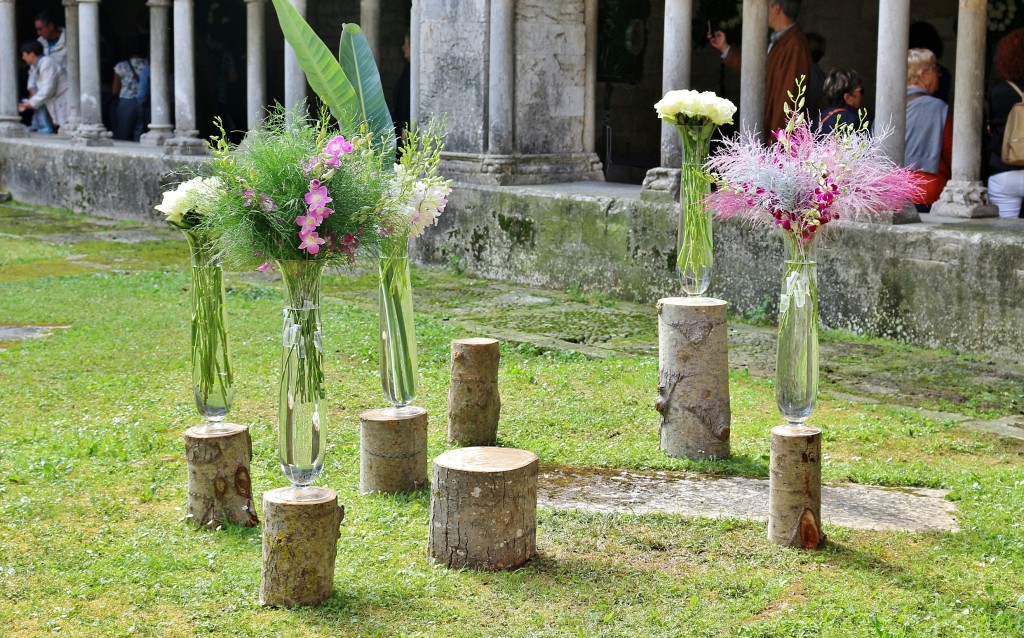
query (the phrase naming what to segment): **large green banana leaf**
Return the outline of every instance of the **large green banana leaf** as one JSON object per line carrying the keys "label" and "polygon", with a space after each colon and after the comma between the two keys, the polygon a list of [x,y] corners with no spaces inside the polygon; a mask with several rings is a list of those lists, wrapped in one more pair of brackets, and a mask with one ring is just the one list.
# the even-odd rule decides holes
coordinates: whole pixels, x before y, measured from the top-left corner
{"label": "large green banana leaf", "polygon": [[390,113],[386,104],[378,70],[367,40],[358,24],[344,24],[339,49],[339,59],[342,70],[352,86],[357,96],[359,117],[368,124],[376,140],[388,140],[393,153],[394,141],[391,135],[393,124]]}
{"label": "large green banana leaf", "polygon": [[307,77],[307,81],[344,129],[351,130],[366,119],[361,112],[360,104],[363,100],[357,95],[353,84],[346,76],[340,64],[329,49],[316,34],[289,0],[272,0],[283,34],[296,53],[296,58]]}

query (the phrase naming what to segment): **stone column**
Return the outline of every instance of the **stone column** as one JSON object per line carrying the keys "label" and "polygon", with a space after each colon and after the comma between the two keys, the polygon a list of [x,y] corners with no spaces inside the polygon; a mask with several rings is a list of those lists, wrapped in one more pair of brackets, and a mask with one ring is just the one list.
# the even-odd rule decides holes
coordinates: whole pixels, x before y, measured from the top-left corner
{"label": "stone column", "polygon": [[28,135],[22,124],[17,110],[18,98],[17,74],[18,50],[16,23],[16,10],[14,0],[0,0],[0,51],[5,52],[0,58],[0,137],[22,137]]}
{"label": "stone column", "polygon": [[250,130],[256,127],[262,119],[267,100],[266,63],[265,46],[265,0],[246,0],[247,38],[247,125]]}
{"label": "stone column", "polygon": [[[284,106],[289,110],[306,98],[306,80],[305,75],[296,57],[295,52],[291,45],[285,42],[284,59],[284,87],[285,97]],[[306,0],[291,0],[292,5],[305,19],[306,13]]]}
{"label": "stone column", "polygon": [[168,35],[170,31],[169,9],[171,5],[171,0],[148,0],[147,5],[150,9],[150,98],[151,120],[147,132],[141,136],[140,143],[147,146],[161,146],[172,137],[173,125],[171,121],[168,45]]}
{"label": "stone column", "polygon": [[583,149],[585,153],[594,153],[596,149],[596,124],[597,110],[596,89],[597,85],[598,31],[598,0],[586,0],[584,11],[585,13],[584,19],[586,31],[586,49],[585,92],[584,96],[585,104],[583,131]]}
{"label": "stone column", "polygon": [[66,68],[68,85],[67,92],[67,122],[61,129],[60,133],[73,133],[81,121],[80,110],[81,88],[80,73],[78,4],[77,0],[64,0],[63,5],[65,9],[65,24]]}
{"label": "stone column", "polygon": [[741,83],[740,94],[740,128],[744,131],[751,131],[758,135],[764,128],[765,101],[768,36],[767,23],[768,0],[744,0],[742,18],[742,64],[740,76]]}
{"label": "stone column", "polygon": [[379,36],[379,29],[381,4],[381,0],[360,0],[360,26],[376,59],[380,61]]}
{"label": "stone column", "polygon": [[[688,89],[690,85],[691,51],[691,27],[693,8],[693,0],[665,0],[662,94],[673,90]],[[680,186],[681,142],[675,125],[662,122],[661,129],[660,166],[649,170],[642,185],[641,198],[647,201],[678,201]]]}
{"label": "stone column", "polygon": [[81,121],[74,134],[77,142],[89,146],[108,146],[112,144],[111,138],[112,133],[103,126],[101,110],[102,106],[100,85],[99,30],[99,14],[98,5],[100,0],[79,0],[78,5],[79,13],[80,113]]}
{"label": "stone column", "polygon": [[490,4],[490,28],[488,84],[488,126],[487,153],[491,155],[510,155],[514,149],[515,64],[515,0],[492,0]]}
{"label": "stone column", "polygon": [[418,121],[422,119],[419,111],[420,107],[420,69],[421,51],[420,46],[421,0],[412,0],[410,20],[410,116],[412,120]]}
{"label": "stone column", "polygon": [[981,159],[978,150],[981,146],[981,133],[983,122],[984,80],[982,71],[985,65],[986,16],[987,0],[960,0],[958,16],[953,134],[952,176],[932,210],[932,214],[959,217],[993,217],[998,215],[998,208],[988,203],[987,190],[981,180]]}
{"label": "stone column", "polygon": [[876,71],[877,85],[874,131],[876,135],[884,130],[891,129],[890,135],[883,141],[883,147],[888,157],[897,163],[902,164],[905,153],[907,62],[909,34],[910,0],[880,0]]}
{"label": "stone column", "polygon": [[173,29],[174,115],[174,136],[164,143],[166,152],[193,155],[201,155],[207,152],[206,144],[198,135],[196,124],[196,113],[194,55],[193,0],[173,0]]}

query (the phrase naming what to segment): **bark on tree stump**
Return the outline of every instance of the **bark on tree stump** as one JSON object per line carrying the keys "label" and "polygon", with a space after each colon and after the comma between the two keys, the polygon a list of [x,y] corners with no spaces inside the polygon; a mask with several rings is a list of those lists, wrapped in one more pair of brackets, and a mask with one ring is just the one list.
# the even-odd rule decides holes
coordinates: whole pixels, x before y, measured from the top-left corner
{"label": "bark on tree stump", "polygon": [[412,406],[397,410],[393,408],[365,411],[360,416],[360,493],[365,494],[373,492],[391,493],[414,492],[427,483],[427,448],[428,414],[424,408]]}
{"label": "bark on tree stump", "polygon": [[214,429],[204,425],[190,428],[183,434],[187,467],[187,497],[186,520],[197,527],[217,528],[226,524],[245,526],[256,526],[259,522],[252,497],[250,470],[252,446],[248,428],[239,424],[221,423]]}
{"label": "bark on tree stump", "polygon": [[658,301],[659,353],[659,396],[655,406],[660,415],[661,449],[671,456],[699,460],[728,458],[730,454],[730,432],[731,416],[728,373],[727,302],[713,298],[689,297],[685,298],[665,298]]}
{"label": "bark on tree stump", "polygon": [[813,427],[785,425],[774,427],[771,431],[768,537],[771,542],[782,545],[812,549],[820,547],[826,538],[821,529],[821,469],[820,464],[821,430]]}
{"label": "bark on tree stump", "polygon": [[511,569],[522,565],[535,555],[538,457],[530,451],[493,447],[468,447],[448,451],[434,459],[428,549],[428,554],[433,560],[452,568],[468,567],[485,570]]}
{"label": "bark on tree stump", "polygon": [[464,446],[490,446],[495,444],[500,411],[500,397],[498,389],[498,373],[500,356],[499,341],[489,338],[454,339],[451,344],[451,375],[448,399],[448,441]]}
{"label": "bark on tree stump", "polygon": [[295,501],[291,486],[264,492],[262,501],[265,520],[262,537],[263,558],[259,598],[261,605],[291,607],[303,605],[314,605],[331,597],[339,528],[344,516],[344,507],[337,504],[337,493],[327,488],[303,488],[308,500]]}

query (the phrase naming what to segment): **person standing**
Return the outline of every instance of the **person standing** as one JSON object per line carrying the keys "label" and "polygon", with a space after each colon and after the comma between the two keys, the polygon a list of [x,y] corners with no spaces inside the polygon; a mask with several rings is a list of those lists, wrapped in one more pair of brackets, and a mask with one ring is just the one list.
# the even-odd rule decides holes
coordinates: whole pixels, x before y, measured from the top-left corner
{"label": "person standing", "polygon": [[30,66],[30,75],[35,77],[36,87],[34,93],[27,99],[21,101],[18,106],[18,111],[23,112],[29,109],[39,110],[45,106],[54,125],[58,127],[66,123],[67,103],[67,79],[65,69],[54,58],[43,55],[43,47],[38,41],[30,40],[23,43],[20,48],[22,60]]}
{"label": "person standing", "polygon": [[952,118],[947,104],[933,95],[939,86],[940,71],[934,53],[927,49],[919,48],[908,50],[908,75],[904,166],[913,170],[918,177],[923,190],[914,202],[919,212],[928,212],[932,204],[937,201],[951,175],[952,131]]}
{"label": "person standing", "polygon": [[821,110],[818,126],[820,134],[830,134],[839,126],[859,126],[859,113],[863,100],[863,85],[858,73],[852,69],[832,69],[824,81],[823,89],[827,103]]}
{"label": "person standing", "polygon": [[[813,64],[807,38],[796,21],[800,7],[800,0],[768,0],[768,25],[772,29],[767,56],[764,117],[765,139],[770,141],[775,130],[785,127],[787,119],[784,108],[788,100],[788,94],[795,91],[795,83],[798,78],[809,76]],[[709,44],[722,53],[723,64],[737,72],[741,66],[741,57],[739,49],[728,44],[724,31],[715,31],[708,34]]]}
{"label": "person standing", "polygon": [[139,99],[139,90],[142,74],[149,65],[148,61],[139,51],[139,47],[136,43],[128,59],[118,62],[114,67],[114,73],[112,85],[112,93],[118,97],[113,134],[114,139],[123,140],[139,141],[147,123],[144,119]]}
{"label": "person standing", "polygon": [[[35,16],[34,25],[38,41],[42,47],[43,55],[54,58],[63,69],[66,64],[66,42],[64,29],[57,27],[48,13],[42,12]],[[54,133],[54,124],[45,106],[41,106],[33,110],[30,130],[45,133]],[[28,75],[27,88],[29,97],[33,96],[37,89],[37,78],[31,70]]]}
{"label": "person standing", "polygon": [[1016,103],[1024,101],[1024,97],[1019,91],[1024,92],[1024,29],[1016,29],[1003,37],[997,45],[994,60],[995,67],[1002,80],[992,87],[989,100],[989,125],[990,133],[988,193],[990,202],[998,207],[1000,218],[1020,218],[1024,191],[1024,167],[1009,166],[1002,162],[1001,153],[1005,129],[1010,111]]}

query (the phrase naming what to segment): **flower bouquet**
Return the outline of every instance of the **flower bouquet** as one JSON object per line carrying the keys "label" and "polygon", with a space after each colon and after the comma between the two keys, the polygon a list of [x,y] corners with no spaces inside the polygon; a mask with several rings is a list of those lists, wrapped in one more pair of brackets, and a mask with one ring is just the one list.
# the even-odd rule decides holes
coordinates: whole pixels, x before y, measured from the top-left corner
{"label": "flower bouquet", "polygon": [[696,296],[705,293],[710,284],[713,256],[712,221],[706,203],[710,180],[702,168],[708,156],[710,141],[716,126],[731,123],[736,107],[733,103],[710,92],[699,93],[691,90],[669,91],[654,107],[664,122],[675,126],[682,140],[681,205],[677,238],[677,264],[685,293]]}
{"label": "flower bouquet", "polygon": [[191,344],[191,360],[193,393],[197,410],[207,421],[199,427],[201,432],[209,434],[217,433],[231,406],[233,395],[233,376],[225,316],[223,273],[220,260],[210,234],[203,225],[211,205],[222,191],[222,183],[215,178],[195,177],[164,193],[161,203],[155,208],[164,213],[167,222],[181,231],[188,242],[190,249],[192,289]]}
{"label": "flower bouquet", "polygon": [[395,166],[395,180],[389,195],[392,226],[385,231],[387,240],[382,248],[378,262],[379,282],[379,332],[380,338],[379,363],[382,385],[386,398],[399,410],[409,405],[416,395],[418,371],[408,253],[408,239],[421,236],[427,227],[434,224],[447,203],[451,183],[436,174],[443,138],[443,124],[432,123],[423,131],[414,125],[406,134],[401,163]]}
{"label": "flower bouquet", "polygon": [[781,231],[786,251],[784,279],[780,303],[776,391],[778,407],[789,423],[798,425],[807,419],[815,404],[818,376],[817,335],[818,302],[814,245],[823,227],[843,217],[869,217],[904,208],[919,189],[912,172],[888,160],[881,146],[884,136],[870,136],[866,124],[839,127],[830,135],[817,135],[802,114],[804,88],[802,78],[797,81],[797,93],[786,106],[787,126],[774,132],[775,142],[765,148],[752,131],[725,140],[722,148],[706,163],[718,188],[707,200],[721,218],[740,216],[756,223],[772,224]]}

